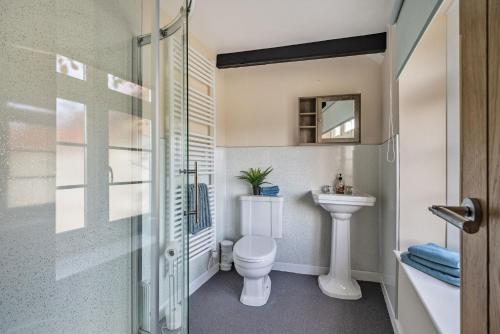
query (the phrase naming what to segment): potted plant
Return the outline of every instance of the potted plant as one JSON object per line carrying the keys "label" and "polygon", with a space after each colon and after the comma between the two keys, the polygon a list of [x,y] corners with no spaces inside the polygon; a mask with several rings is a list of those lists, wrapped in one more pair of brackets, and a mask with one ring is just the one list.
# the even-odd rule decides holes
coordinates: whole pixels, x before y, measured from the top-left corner
{"label": "potted plant", "polygon": [[268,167],[267,169],[263,170],[259,168],[251,168],[247,171],[241,171],[242,175],[238,176],[239,179],[246,181],[251,184],[253,191],[253,195],[260,195],[260,187],[262,184],[266,184],[265,180],[268,175],[273,171],[272,167]]}

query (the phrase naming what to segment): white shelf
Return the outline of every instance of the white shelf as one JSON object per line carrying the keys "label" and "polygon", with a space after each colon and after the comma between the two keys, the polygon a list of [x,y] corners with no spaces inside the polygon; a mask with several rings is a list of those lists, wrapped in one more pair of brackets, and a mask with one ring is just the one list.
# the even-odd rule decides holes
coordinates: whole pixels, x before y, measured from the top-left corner
{"label": "white shelf", "polygon": [[416,269],[401,262],[400,251],[394,251],[399,263],[404,270],[433,322],[434,325],[439,332],[445,334],[451,334],[460,333],[460,288],[448,284],[434,278]]}

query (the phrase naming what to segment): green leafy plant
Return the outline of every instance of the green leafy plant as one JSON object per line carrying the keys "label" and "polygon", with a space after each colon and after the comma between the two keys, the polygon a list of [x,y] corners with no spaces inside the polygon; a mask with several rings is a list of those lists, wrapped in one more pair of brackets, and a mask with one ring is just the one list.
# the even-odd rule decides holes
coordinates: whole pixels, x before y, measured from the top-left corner
{"label": "green leafy plant", "polygon": [[266,184],[269,182],[265,182],[266,177],[273,171],[272,167],[268,167],[267,169],[263,170],[259,168],[251,168],[247,171],[241,171],[242,175],[238,176],[238,179],[248,182],[252,186],[254,195],[260,195],[260,187],[262,184]]}

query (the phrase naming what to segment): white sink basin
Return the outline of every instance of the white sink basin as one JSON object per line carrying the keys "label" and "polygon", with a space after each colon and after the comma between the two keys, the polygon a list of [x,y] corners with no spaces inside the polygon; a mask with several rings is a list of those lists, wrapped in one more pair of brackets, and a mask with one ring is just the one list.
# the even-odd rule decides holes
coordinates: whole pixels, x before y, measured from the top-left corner
{"label": "white sink basin", "polygon": [[315,203],[319,205],[327,211],[337,213],[353,213],[357,211],[364,206],[373,206],[376,200],[373,196],[359,192],[355,192],[351,195],[343,194],[326,194],[319,191],[312,191],[313,199]]}
{"label": "white sink basin", "polygon": [[321,291],[328,296],[343,299],[360,299],[362,296],[360,286],[355,280],[351,278],[350,239],[350,219],[353,213],[365,206],[373,206],[376,200],[373,196],[359,192],[355,192],[351,195],[341,194],[326,194],[319,191],[311,191],[314,202],[330,213],[332,220],[332,233],[330,270],[328,274],[319,276],[318,280]]}

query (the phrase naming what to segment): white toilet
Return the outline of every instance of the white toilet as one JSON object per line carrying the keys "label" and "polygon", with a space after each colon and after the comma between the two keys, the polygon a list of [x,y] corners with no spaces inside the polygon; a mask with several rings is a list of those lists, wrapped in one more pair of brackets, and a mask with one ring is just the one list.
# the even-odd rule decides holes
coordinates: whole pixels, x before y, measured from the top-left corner
{"label": "white toilet", "polygon": [[244,279],[244,284],[240,299],[243,304],[251,306],[261,306],[267,303],[271,289],[271,281],[268,275],[271,270],[275,260],[277,247],[274,238],[282,238],[283,197],[251,196],[240,196],[241,215],[240,219],[242,238],[236,242],[233,251],[234,262],[236,270]]}

